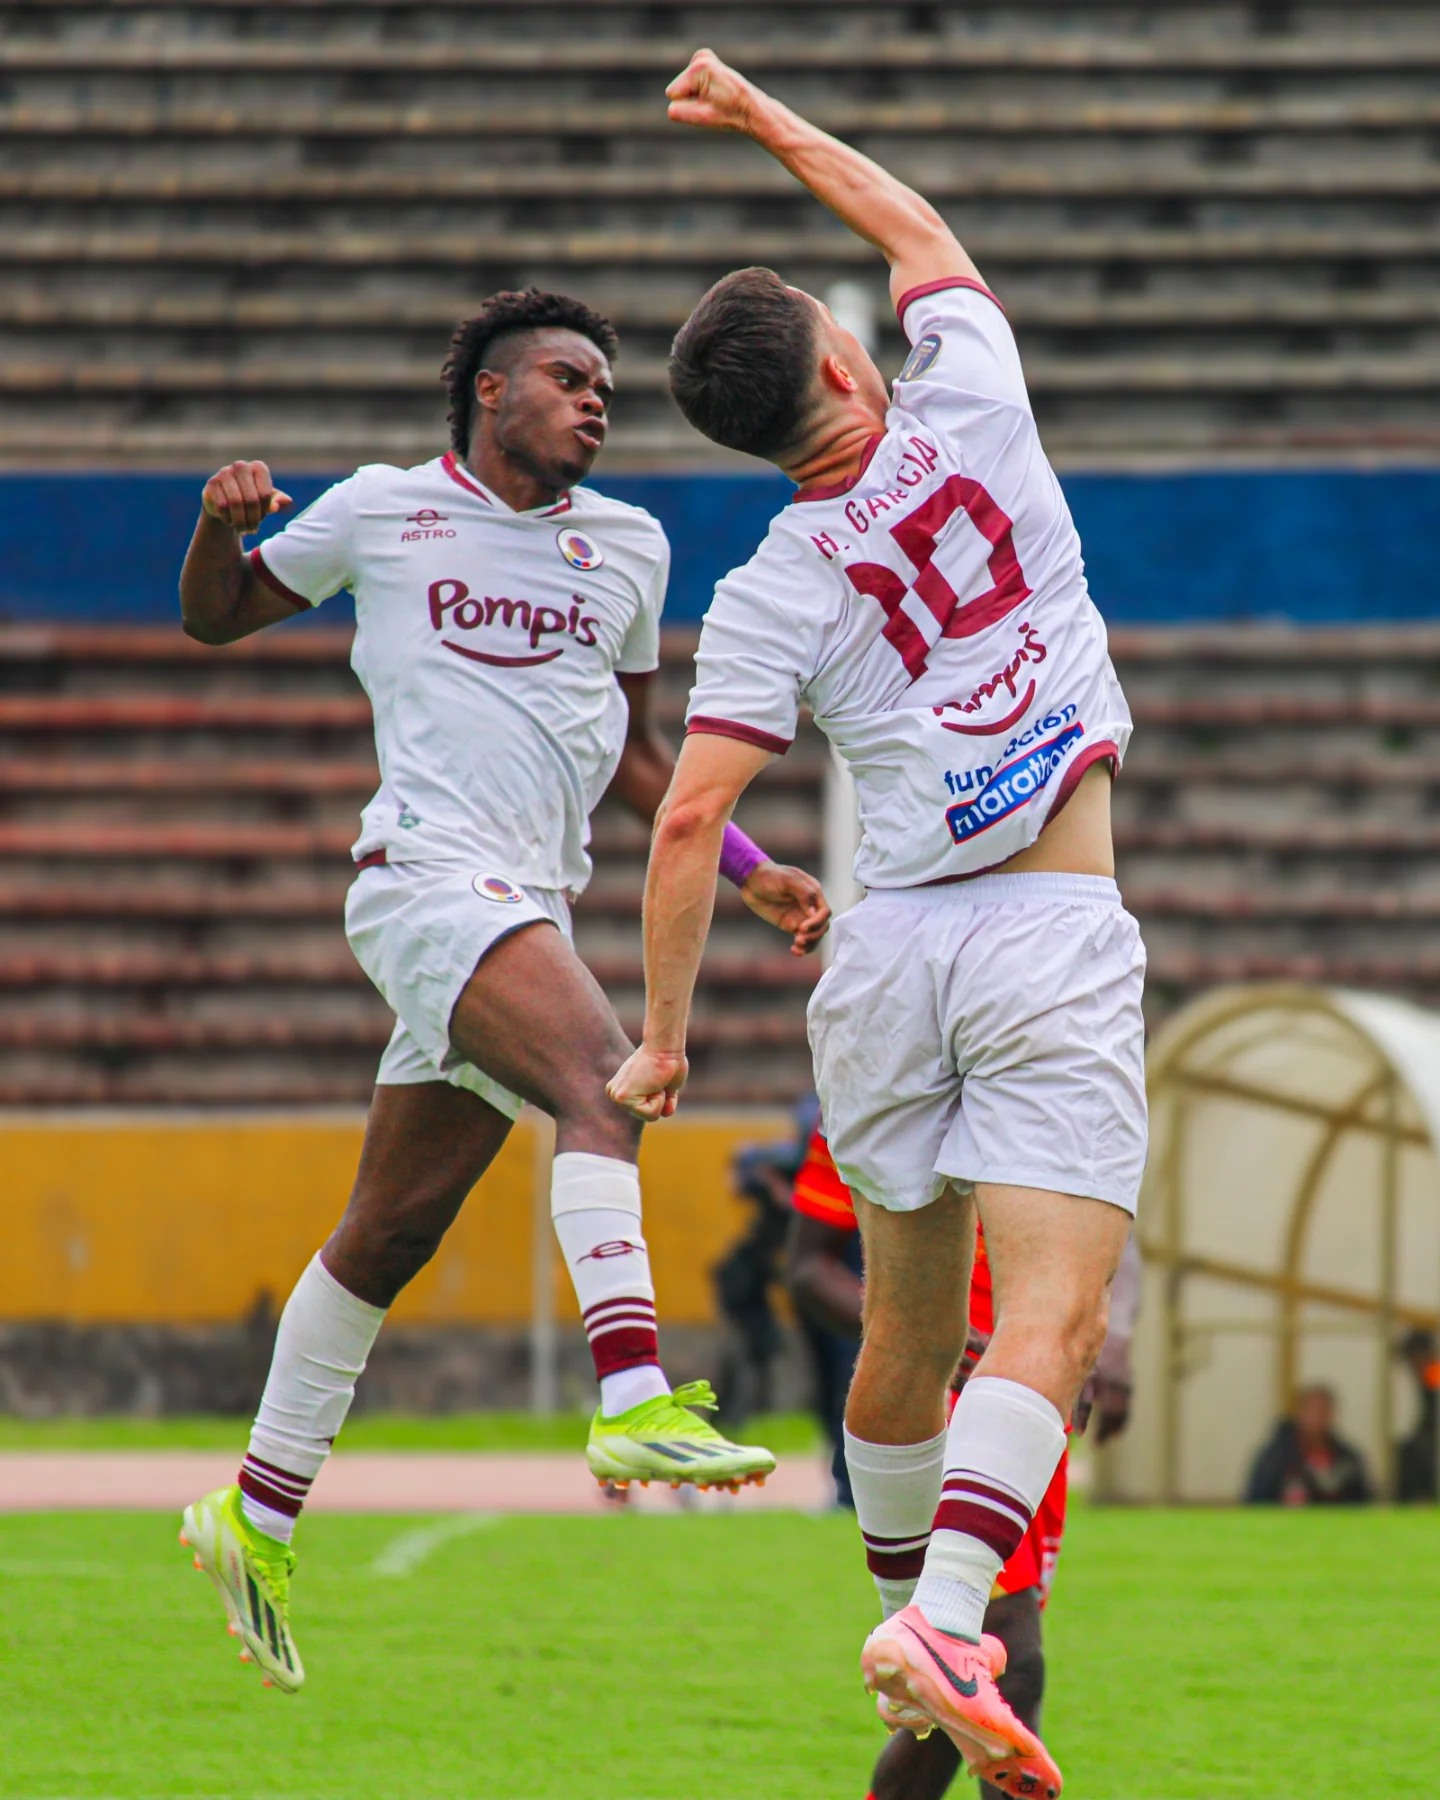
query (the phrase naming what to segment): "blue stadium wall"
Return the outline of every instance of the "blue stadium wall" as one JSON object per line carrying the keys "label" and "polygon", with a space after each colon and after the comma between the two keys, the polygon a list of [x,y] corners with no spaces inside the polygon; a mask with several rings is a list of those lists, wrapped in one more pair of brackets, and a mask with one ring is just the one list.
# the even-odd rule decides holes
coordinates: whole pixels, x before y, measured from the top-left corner
{"label": "blue stadium wall", "polygon": [[[1313,624],[1427,618],[1440,614],[1440,471],[1321,471],[1069,475],[1064,484],[1085,544],[1092,591],[1108,618],[1117,623],[1289,620]],[[194,475],[76,474],[0,475],[0,619],[66,622],[160,622],[175,617],[175,577],[194,521],[200,482]],[[674,548],[674,570],[667,619],[676,624],[700,619],[717,576],[748,557],[791,488],[780,476],[655,476],[611,477],[594,485],[650,509],[663,521]],[[328,484],[322,478],[291,478],[279,472],[285,486],[303,506]],[[336,621],[345,603],[323,614]]]}

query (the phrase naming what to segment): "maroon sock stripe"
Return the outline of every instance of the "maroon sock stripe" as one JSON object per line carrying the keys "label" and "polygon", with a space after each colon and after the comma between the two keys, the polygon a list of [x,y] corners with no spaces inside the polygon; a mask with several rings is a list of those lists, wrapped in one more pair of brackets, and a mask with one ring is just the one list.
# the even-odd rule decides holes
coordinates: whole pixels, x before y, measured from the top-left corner
{"label": "maroon sock stripe", "polygon": [[622,1326],[648,1326],[652,1328],[657,1324],[655,1314],[629,1310],[608,1314],[596,1321],[589,1322],[586,1327],[587,1335],[592,1338]]}
{"label": "maroon sock stripe", "polygon": [[658,1337],[652,1326],[647,1330],[635,1330],[609,1333],[591,1342],[591,1349],[597,1380],[636,1366],[659,1364]]}
{"label": "maroon sock stripe", "polygon": [[1025,1527],[1005,1520],[988,1508],[955,1501],[942,1501],[937,1511],[934,1526],[935,1531],[949,1530],[978,1540],[1004,1563],[1014,1555],[1025,1535]]}
{"label": "maroon sock stripe", "polygon": [[239,1475],[239,1485],[243,1493],[259,1504],[291,1518],[298,1518],[303,1508],[303,1498],[283,1492],[257,1477],[247,1468],[242,1468]]}
{"label": "maroon sock stripe", "polygon": [[587,1331],[591,1331],[611,1316],[619,1314],[656,1318],[655,1302],[642,1296],[617,1296],[595,1304],[583,1312],[582,1319]]}
{"label": "maroon sock stripe", "polygon": [[1003,1504],[1011,1505],[1022,1512],[1029,1510],[1023,1495],[1007,1487],[988,1476],[970,1470],[946,1469],[942,1478],[942,1486],[962,1485],[972,1491]]}
{"label": "maroon sock stripe", "polygon": [[876,1578],[893,1581],[917,1580],[923,1572],[928,1544],[928,1537],[924,1544],[912,1550],[904,1552],[882,1552],[867,1547],[866,1558],[868,1571]]}
{"label": "maroon sock stripe", "polygon": [[866,1551],[867,1567],[872,1575],[881,1579],[896,1581],[917,1579],[922,1572],[931,1532],[926,1528],[923,1532],[888,1538],[861,1531]]}
{"label": "maroon sock stripe", "polygon": [[1028,1528],[1028,1521],[1018,1521],[1000,1513],[988,1505],[965,1500],[942,1499],[935,1515],[934,1528],[936,1532],[947,1530],[977,1539],[1004,1563],[1016,1552]]}
{"label": "maroon sock stripe", "polygon": [[992,1507],[998,1514],[1014,1519],[1026,1528],[1032,1516],[1031,1510],[1022,1499],[1007,1491],[969,1480],[951,1478],[942,1483],[941,1500],[968,1501]]}
{"label": "maroon sock stripe", "polygon": [[314,1477],[299,1474],[268,1463],[247,1451],[244,1461],[246,1465],[277,1485],[291,1487],[303,1493],[307,1491],[312,1484]]}

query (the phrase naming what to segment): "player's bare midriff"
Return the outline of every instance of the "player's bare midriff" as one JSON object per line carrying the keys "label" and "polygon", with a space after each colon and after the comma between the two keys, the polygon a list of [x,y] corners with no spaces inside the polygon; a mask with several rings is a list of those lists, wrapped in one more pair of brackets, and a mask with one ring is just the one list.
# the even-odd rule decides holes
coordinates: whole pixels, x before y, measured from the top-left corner
{"label": "player's bare midriff", "polygon": [[988,870],[945,878],[925,885],[943,885],[977,879],[977,874],[1050,873],[1113,877],[1115,872],[1111,815],[1111,791],[1114,780],[1108,765],[1096,764],[1083,775],[1066,804],[1046,824],[1035,842],[1008,860]]}

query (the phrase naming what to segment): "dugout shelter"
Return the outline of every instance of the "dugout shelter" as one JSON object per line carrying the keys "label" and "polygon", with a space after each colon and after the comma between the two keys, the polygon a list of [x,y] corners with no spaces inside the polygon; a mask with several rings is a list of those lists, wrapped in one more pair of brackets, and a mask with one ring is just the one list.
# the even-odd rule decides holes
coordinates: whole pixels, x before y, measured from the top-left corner
{"label": "dugout shelter", "polygon": [[1224,986],[1181,1010],[1154,1038],[1147,1058],[1153,1141],[1137,1224],[1145,1262],[1144,1297],[1135,1346],[1136,1403],[1131,1430],[1101,1458],[1098,1489],[1107,1499],[1219,1503],[1239,1497],[1252,1456],[1304,1383],[1323,1380],[1338,1393],[1340,1432],[1363,1451],[1382,1493],[1391,1486],[1394,1441],[1413,1424],[1414,1392],[1394,1348],[1407,1329],[1438,1324],[1440,1297],[1440,1015],[1395,998],[1323,986]]}

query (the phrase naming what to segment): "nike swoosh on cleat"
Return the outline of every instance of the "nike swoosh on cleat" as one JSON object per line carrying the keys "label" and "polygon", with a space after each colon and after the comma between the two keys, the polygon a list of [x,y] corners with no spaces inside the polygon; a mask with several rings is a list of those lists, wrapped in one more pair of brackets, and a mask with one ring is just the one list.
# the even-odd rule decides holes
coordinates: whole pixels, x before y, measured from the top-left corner
{"label": "nike swoosh on cleat", "polygon": [[955,1691],[962,1697],[969,1699],[977,1696],[979,1689],[978,1678],[963,1679],[954,1672],[923,1637],[908,1622],[905,1627],[918,1641]]}

